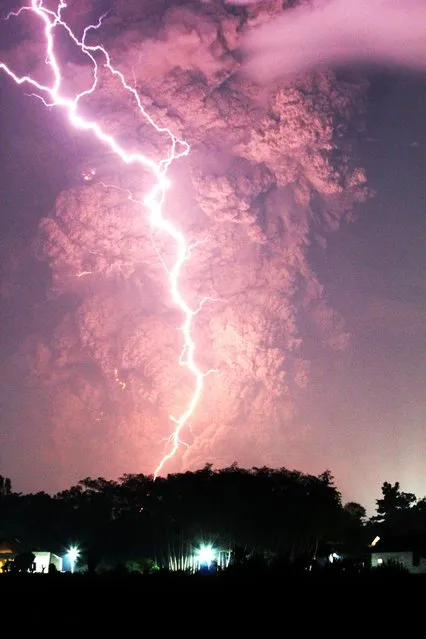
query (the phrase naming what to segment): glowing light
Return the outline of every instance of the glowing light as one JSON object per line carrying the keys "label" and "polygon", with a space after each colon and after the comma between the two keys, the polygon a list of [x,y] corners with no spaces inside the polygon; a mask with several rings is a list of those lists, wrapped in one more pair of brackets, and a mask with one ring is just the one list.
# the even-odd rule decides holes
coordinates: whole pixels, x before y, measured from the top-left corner
{"label": "glowing light", "polygon": [[211,544],[207,545],[202,544],[196,553],[195,557],[198,562],[200,567],[203,566],[210,568],[212,563],[214,562],[216,558],[217,552],[212,546]]}
{"label": "glowing light", "polygon": [[341,559],[341,556],[338,554],[334,552],[330,554],[328,558],[330,563],[334,563],[333,562]]}
{"label": "glowing light", "polygon": [[370,547],[374,547],[380,540],[380,536],[376,536],[373,540],[370,545]]}
{"label": "glowing light", "polygon": [[203,568],[211,569],[213,562],[218,569],[223,570],[229,567],[232,551],[222,549],[214,548],[210,545],[201,545],[198,550],[194,552],[194,549],[188,547],[183,554],[169,554],[167,568],[172,571],[186,571],[194,573]]}
{"label": "glowing light", "polygon": [[83,180],[87,182],[89,182],[93,180],[96,174],[96,169],[93,169],[93,168],[88,171],[84,171],[82,174]]}
{"label": "glowing light", "polygon": [[126,383],[122,381],[119,377],[117,368],[115,368],[114,371],[114,378],[115,380],[121,388],[123,390],[127,389],[126,388]]}
{"label": "glowing light", "polygon": [[[129,85],[122,72],[112,65],[109,53],[102,45],[88,45],[87,38],[90,33],[99,29],[105,16],[101,17],[97,23],[86,27],[80,40],[74,33],[62,16],[67,6],[66,0],[59,0],[56,11],[43,6],[43,0],[32,0],[31,4],[9,14],[6,19],[15,18],[28,11],[33,14],[43,23],[46,48],[46,63],[49,67],[53,76],[51,84],[42,84],[29,75],[19,76],[5,64],[0,61],[0,67],[17,85],[29,85],[38,92],[32,95],[41,99],[46,106],[55,106],[64,108],[72,125],[78,129],[90,132],[126,164],[136,164],[151,172],[155,179],[155,185],[140,204],[147,209],[150,223],[153,228],[163,232],[176,244],[176,258],[173,266],[166,270],[169,279],[170,291],[173,302],[182,312],[184,319],[181,329],[183,336],[183,346],[179,364],[187,368],[194,377],[195,388],[186,408],[178,418],[171,417],[175,426],[169,439],[170,449],[164,456],[155,470],[154,477],[158,476],[164,466],[176,453],[181,443],[180,435],[184,427],[193,414],[202,394],[205,376],[212,372],[202,373],[195,362],[195,345],[191,333],[194,319],[208,298],[203,299],[197,309],[191,309],[185,300],[179,287],[179,281],[183,265],[189,258],[191,247],[187,242],[182,232],[169,220],[164,217],[163,211],[166,195],[170,185],[167,174],[170,165],[176,160],[187,156],[190,150],[188,143],[176,137],[169,128],[158,126],[144,108],[136,88]],[[97,87],[99,67],[98,58],[102,59],[102,68],[107,70],[120,81],[123,88],[132,95],[141,114],[158,133],[166,135],[169,139],[170,149],[168,155],[159,162],[155,162],[141,153],[128,151],[112,136],[105,132],[99,123],[81,115],[78,110],[80,100],[94,93]],[[90,87],[80,92],[72,99],[65,96],[62,91],[63,78],[60,65],[55,52],[55,31],[58,28],[64,29],[75,45],[90,60],[93,70],[93,79]],[[91,170],[82,175],[85,182],[90,182],[95,174],[95,170]],[[82,271],[77,277],[88,275],[88,271]]]}
{"label": "glowing light", "polygon": [[71,573],[74,573],[75,567],[75,565],[80,553],[79,549],[75,546],[71,546],[68,550],[67,552],[67,556],[70,562],[71,569]]}

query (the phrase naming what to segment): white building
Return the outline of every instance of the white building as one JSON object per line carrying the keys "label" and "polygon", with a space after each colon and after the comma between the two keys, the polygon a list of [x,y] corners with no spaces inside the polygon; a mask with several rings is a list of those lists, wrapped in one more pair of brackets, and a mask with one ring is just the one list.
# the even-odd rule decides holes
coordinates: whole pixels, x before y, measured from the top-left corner
{"label": "white building", "polygon": [[411,550],[407,550],[403,551],[379,551],[371,553],[371,566],[374,568],[386,565],[399,565],[413,574],[419,574],[426,573],[426,558]]}
{"label": "white building", "polygon": [[49,565],[53,564],[58,571],[62,571],[62,558],[53,553],[45,551],[34,551],[35,559],[34,561],[35,565],[35,572],[40,573],[49,573]]}

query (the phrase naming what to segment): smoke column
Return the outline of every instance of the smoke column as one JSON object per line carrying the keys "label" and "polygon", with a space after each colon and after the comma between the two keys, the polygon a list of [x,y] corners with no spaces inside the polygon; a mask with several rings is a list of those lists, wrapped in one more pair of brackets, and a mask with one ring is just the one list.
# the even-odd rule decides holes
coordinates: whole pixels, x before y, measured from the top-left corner
{"label": "smoke column", "polygon": [[[426,71],[426,3],[420,0],[404,1],[400,0],[331,0],[327,2],[304,5],[285,12],[249,32],[246,37],[245,47],[248,58],[246,69],[258,82],[266,83],[287,75],[304,72],[320,67],[351,63],[372,63]],[[235,2],[232,4],[263,4],[248,2]]]}

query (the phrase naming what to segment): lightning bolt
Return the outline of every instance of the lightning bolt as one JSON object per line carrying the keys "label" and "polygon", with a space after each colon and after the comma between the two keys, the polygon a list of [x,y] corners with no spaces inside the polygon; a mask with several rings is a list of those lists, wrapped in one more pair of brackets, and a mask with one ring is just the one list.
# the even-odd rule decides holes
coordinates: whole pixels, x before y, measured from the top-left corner
{"label": "lightning bolt", "polygon": [[[176,453],[182,443],[181,434],[193,414],[202,394],[205,377],[213,371],[202,372],[198,367],[195,360],[195,344],[192,338],[193,321],[205,302],[212,298],[204,298],[197,309],[192,309],[185,300],[179,286],[180,275],[185,262],[189,259],[191,247],[187,242],[182,231],[175,227],[173,223],[164,217],[164,206],[167,192],[170,186],[167,176],[168,170],[173,162],[188,155],[190,148],[189,144],[175,136],[169,128],[158,126],[144,108],[136,88],[129,85],[122,72],[112,65],[109,53],[102,45],[88,45],[87,38],[90,33],[100,28],[105,15],[100,18],[97,23],[86,27],[80,40],[74,33],[62,16],[68,4],[63,0],[59,0],[56,11],[45,7],[42,0],[32,0],[30,4],[8,14],[6,20],[28,12],[36,16],[42,24],[46,47],[46,63],[50,68],[53,78],[51,84],[43,84],[28,75],[18,75],[4,63],[0,61],[0,67],[17,85],[29,85],[37,91],[34,96],[41,99],[46,106],[54,106],[64,108],[70,122],[75,128],[90,132],[114,153],[127,165],[136,164],[151,172],[155,179],[155,184],[143,200],[138,202],[143,210],[147,210],[151,227],[164,233],[173,241],[176,249],[176,257],[172,268],[166,270],[168,277],[171,297],[176,307],[182,312],[184,319],[181,329],[183,336],[183,345],[178,364],[187,368],[193,376],[195,381],[194,390],[186,408],[178,418],[170,416],[175,426],[168,442],[169,450],[164,455],[154,472],[154,479],[163,470],[164,466]],[[99,57],[102,61],[102,67],[110,72],[133,97],[141,114],[157,132],[169,136],[170,148],[168,156],[156,163],[141,153],[127,152],[115,138],[105,132],[98,122],[82,116],[78,109],[81,99],[94,93],[98,85]],[[81,52],[89,58],[93,69],[93,80],[90,87],[79,93],[72,100],[63,94],[63,76],[55,52],[55,31],[58,27],[64,29]]]}

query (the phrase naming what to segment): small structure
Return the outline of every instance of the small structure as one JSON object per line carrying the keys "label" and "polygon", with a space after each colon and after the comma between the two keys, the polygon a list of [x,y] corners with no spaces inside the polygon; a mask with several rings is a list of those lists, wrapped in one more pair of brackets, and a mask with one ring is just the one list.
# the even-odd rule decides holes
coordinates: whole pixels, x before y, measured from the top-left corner
{"label": "small structure", "polygon": [[25,552],[26,548],[17,540],[15,539],[10,541],[8,540],[4,540],[0,541],[0,573],[8,562],[12,562],[15,558],[15,557],[24,552]]}
{"label": "small structure", "polygon": [[378,540],[371,549],[371,568],[379,568],[385,566],[398,566],[408,571],[413,574],[426,574],[426,537],[423,535],[417,535],[394,536]]}
{"label": "small structure", "polygon": [[62,572],[62,558],[55,554],[47,551],[34,551],[35,558],[34,562],[35,566],[34,572],[41,573],[49,573],[49,568],[52,564],[58,572]]}
{"label": "small structure", "polygon": [[62,571],[62,558],[55,554],[49,551],[32,551],[23,545],[20,541],[16,540],[8,541],[5,540],[0,543],[0,573],[12,569],[17,566],[13,562],[22,558],[24,554],[29,554],[34,556],[34,561],[32,565],[29,569],[30,572],[44,573],[48,574],[50,565],[55,566],[55,570]]}

